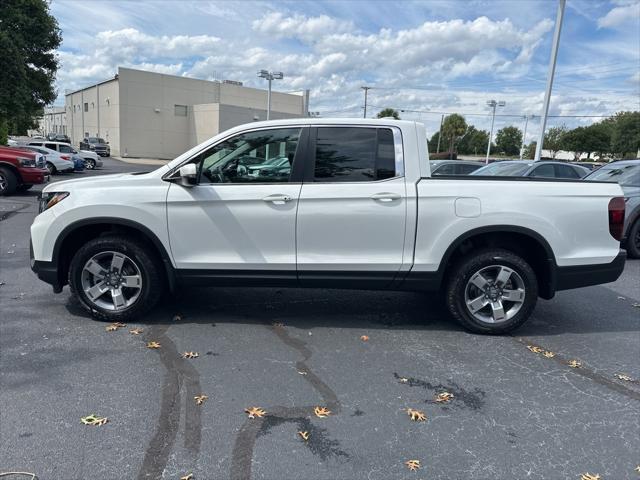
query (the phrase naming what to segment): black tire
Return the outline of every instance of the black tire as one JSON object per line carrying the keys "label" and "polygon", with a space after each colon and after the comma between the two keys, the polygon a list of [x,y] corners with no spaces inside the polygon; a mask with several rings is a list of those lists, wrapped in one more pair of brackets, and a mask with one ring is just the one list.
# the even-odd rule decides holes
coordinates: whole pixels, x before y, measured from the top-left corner
{"label": "black tire", "polygon": [[20,192],[24,192],[32,188],[34,186],[31,184],[22,184],[17,187],[17,191]]}
{"label": "black tire", "polygon": [[56,168],[51,162],[47,162],[46,165],[46,167],[50,175],[53,175],[57,173],[57,169]]}
{"label": "black tire", "polygon": [[[84,308],[95,318],[106,321],[122,321],[139,317],[154,307],[160,299],[165,287],[165,280],[160,260],[150,252],[147,245],[123,236],[111,235],[92,239],[79,249],[73,257],[69,268],[68,281],[71,291],[76,297]],[[111,310],[102,308],[89,299],[82,286],[82,275],[85,264],[93,257],[102,252],[118,252],[127,256],[135,262],[140,271],[142,284],[137,300],[130,305],[120,310]],[[103,295],[111,296],[109,291]]]}
{"label": "black tire", "polygon": [[84,159],[85,164],[85,168],[88,170],[92,170],[96,168],[95,160],[94,160],[90,158],[85,158],[87,159]]}
{"label": "black tire", "polygon": [[635,220],[628,233],[626,243],[626,249],[629,257],[634,259],[640,258],[640,217]]}
{"label": "black tire", "polygon": [[[446,300],[448,308],[454,319],[471,332],[483,334],[503,334],[514,330],[522,325],[528,319],[535,307],[538,296],[538,285],[535,273],[529,264],[522,258],[507,250],[495,248],[481,250],[473,253],[459,261],[447,274]],[[510,282],[519,282],[524,292],[524,301],[511,303],[507,300],[501,305],[506,306],[507,317],[503,320],[495,323],[479,320],[468,308],[466,298],[466,292],[477,288],[476,292],[471,298],[483,297],[484,291],[476,287],[471,280],[479,272],[484,269],[489,273],[494,266],[506,267],[518,275],[508,277],[507,286],[514,285]],[[478,315],[482,316],[484,312],[488,312],[487,316],[491,316],[492,308],[490,303],[482,310],[476,311]],[[513,310],[513,314],[509,319],[508,314],[517,303],[520,310]],[[498,296],[498,302],[503,301],[495,291],[490,290],[489,294]],[[481,302],[489,300],[481,298]],[[517,289],[511,286],[507,289]],[[499,281],[496,286],[500,287]]]}
{"label": "black tire", "polygon": [[6,168],[0,168],[0,196],[13,194],[16,190],[18,185],[18,180],[15,174],[10,170]]}

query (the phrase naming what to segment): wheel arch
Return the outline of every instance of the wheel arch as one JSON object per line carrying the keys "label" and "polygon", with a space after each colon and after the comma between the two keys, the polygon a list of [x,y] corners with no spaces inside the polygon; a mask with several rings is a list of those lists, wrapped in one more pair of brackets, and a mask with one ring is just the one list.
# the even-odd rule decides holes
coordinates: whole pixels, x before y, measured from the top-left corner
{"label": "wheel arch", "polygon": [[521,256],[529,263],[535,272],[538,280],[539,296],[546,299],[554,298],[556,286],[556,263],[555,256],[551,247],[544,237],[532,230],[524,227],[509,225],[492,225],[469,230],[454,240],[445,252],[438,270],[438,275],[442,282],[446,281],[447,274],[459,258],[480,247],[489,247],[504,248]]}
{"label": "wheel arch", "polygon": [[22,178],[20,173],[17,167],[14,165],[8,162],[2,161],[0,161],[0,168],[5,168],[10,171],[15,175],[17,180],[19,184],[22,183]]}
{"label": "wheel arch", "polygon": [[162,242],[153,231],[144,225],[128,219],[113,217],[94,217],[73,222],[64,229],[57,238],[53,248],[52,261],[57,267],[59,281],[61,285],[66,284],[68,271],[72,256],[71,252],[77,251],[80,246],[92,239],[108,233],[123,233],[128,234],[141,241],[148,244],[164,266],[167,278],[169,289],[173,292],[175,288],[175,271],[172,264],[170,255]]}

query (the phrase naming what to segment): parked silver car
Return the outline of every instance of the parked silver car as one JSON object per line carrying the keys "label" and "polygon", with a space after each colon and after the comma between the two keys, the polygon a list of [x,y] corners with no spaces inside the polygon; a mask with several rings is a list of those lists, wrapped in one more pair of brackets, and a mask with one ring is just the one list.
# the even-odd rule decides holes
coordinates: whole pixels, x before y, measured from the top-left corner
{"label": "parked silver car", "polygon": [[615,161],[602,167],[588,175],[584,180],[591,181],[617,182],[621,186],[625,196],[625,220],[623,234],[623,243],[630,258],[640,258],[640,159],[635,160]]}
{"label": "parked silver car", "polygon": [[584,177],[591,172],[586,168],[575,164],[553,161],[542,161],[506,160],[492,163],[472,172],[470,175],[475,176],[498,176],[521,177],[551,178],[566,179],[579,179]]}

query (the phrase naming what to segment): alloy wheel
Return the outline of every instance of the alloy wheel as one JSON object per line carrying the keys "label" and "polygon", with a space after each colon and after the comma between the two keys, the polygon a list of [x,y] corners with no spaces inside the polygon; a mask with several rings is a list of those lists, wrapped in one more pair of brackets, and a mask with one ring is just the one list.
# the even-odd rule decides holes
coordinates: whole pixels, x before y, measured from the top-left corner
{"label": "alloy wheel", "polygon": [[513,318],[523,306],[526,294],[525,284],[522,278],[514,269],[501,265],[490,265],[479,270],[470,277],[465,288],[465,304],[470,314],[480,322],[493,324],[505,322]]}
{"label": "alloy wheel", "polygon": [[8,181],[4,174],[1,171],[0,174],[0,192],[3,192],[8,189]]}
{"label": "alloy wheel", "polygon": [[93,256],[85,263],[81,275],[81,285],[86,296],[92,304],[105,310],[116,311],[121,311],[134,304],[142,292],[142,275],[139,267],[131,258],[121,252],[111,251],[104,251]]}

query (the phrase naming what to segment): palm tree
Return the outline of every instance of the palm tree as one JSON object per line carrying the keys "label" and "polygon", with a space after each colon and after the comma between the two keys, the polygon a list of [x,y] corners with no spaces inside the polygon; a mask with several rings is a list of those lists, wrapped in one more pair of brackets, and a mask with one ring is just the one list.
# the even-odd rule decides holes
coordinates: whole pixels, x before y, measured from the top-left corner
{"label": "palm tree", "polygon": [[389,108],[389,107],[382,110],[377,114],[377,118],[392,117],[397,120],[400,120],[400,117],[398,111],[392,108]]}

